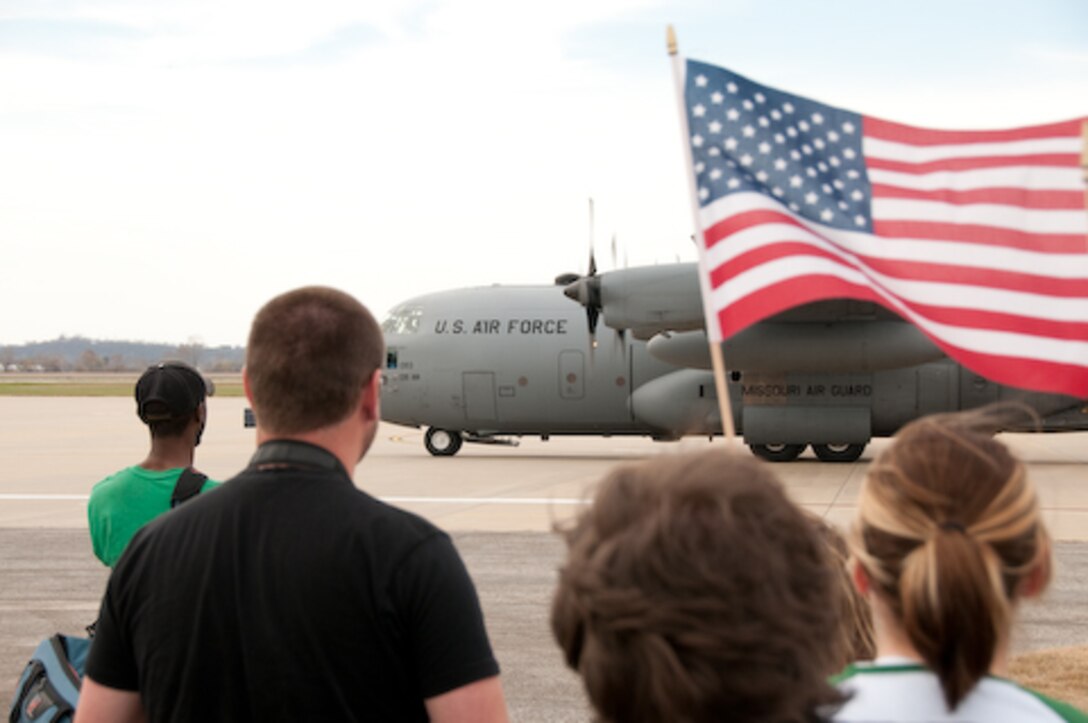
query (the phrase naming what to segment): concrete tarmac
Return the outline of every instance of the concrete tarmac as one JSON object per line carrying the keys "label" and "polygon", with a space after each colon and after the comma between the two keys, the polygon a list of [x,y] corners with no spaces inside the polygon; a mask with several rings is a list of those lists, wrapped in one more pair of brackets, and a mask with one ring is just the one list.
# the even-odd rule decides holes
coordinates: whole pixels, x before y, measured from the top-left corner
{"label": "concrete tarmac", "polygon": [[[595,482],[614,464],[706,446],[705,438],[661,445],[638,437],[525,439],[519,447],[466,445],[456,458],[433,458],[423,450],[421,431],[383,425],[371,452],[355,472],[356,484],[383,499],[421,514],[451,532],[478,587],[514,721],[582,721],[590,719],[579,680],[564,667],[548,628],[548,607],[563,549],[551,527],[571,518],[590,495]],[[0,658],[0,710],[6,710],[18,675],[38,641],[55,632],[78,634],[95,617],[108,572],[92,555],[86,529],[86,498],[94,482],[117,469],[141,461],[147,450],[146,428],[136,419],[132,400],[112,398],[0,398]],[[1024,603],[1013,644],[1014,653],[1088,643],[1088,433],[1057,435],[1005,435],[1004,440],[1026,460],[1056,542],[1057,568],[1054,585],[1042,601]],[[839,524],[849,522],[866,466],[887,441],[875,440],[858,463],[839,465],[819,463],[809,453],[797,462],[775,466],[797,503]],[[208,430],[197,454],[197,467],[215,479],[226,479],[243,467],[253,448],[253,431],[242,428],[243,399],[212,398]]]}

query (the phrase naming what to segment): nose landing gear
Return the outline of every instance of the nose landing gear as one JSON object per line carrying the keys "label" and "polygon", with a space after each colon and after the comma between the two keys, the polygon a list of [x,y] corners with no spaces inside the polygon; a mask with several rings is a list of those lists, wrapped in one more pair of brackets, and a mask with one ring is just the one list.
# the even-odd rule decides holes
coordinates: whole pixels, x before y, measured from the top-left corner
{"label": "nose landing gear", "polygon": [[425,432],[424,443],[427,451],[434,456],[453,456],[461,449],[463,438],[460,432],[431,427]]}

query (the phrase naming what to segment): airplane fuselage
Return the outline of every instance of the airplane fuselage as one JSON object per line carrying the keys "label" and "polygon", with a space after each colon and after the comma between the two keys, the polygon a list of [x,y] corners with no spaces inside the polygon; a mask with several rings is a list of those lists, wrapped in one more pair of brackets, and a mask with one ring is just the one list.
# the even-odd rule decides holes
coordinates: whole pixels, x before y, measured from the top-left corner
{"label": "airplane fuselage", "polygon": [[[462,441],[490,441],[498,435],[633,434],[671,440],[686,435],[718,435],[723,430],[704,335],[700,330],[655,335],[648,343],[603,325],[591,336],[584,310],[565,297],[560,286],[494,286],[434,293],[398,305],[383,325],[387,347],[381,402],[383,421],[429,429],[426,446],[434,454],[454,454]],[[789,459],[810,443],[826,459],[856,456],[872,436],[888,436],[912,419],[925,414],[970,408],[1012,398],[1034,406],[1042,419],[1036,430],[1088,429],[1088,410],[1074,399],[1013,389],[992,383],[944,357],[908,324],[884,318],[850,320],[822,326],[761,324],[725,344],[731,412],[736,426],[752,449],[772,459]],[[820,354],[812,351],[823,336]]]}
{"label": "airplane fuselage", "polygon": [[[382,392],[382,419],[410,426],[433,426],[482,434],[521,434],[648,433],[647,427],[632,416],[628,402],[633,389],[675,368],[648,355],[645,343],[622,339],[609,328],[598,335],[596,349],[591,347],[583,311],[563,297],[561,287],[545,287],[486,287],[472,294],[449,292],[424,296],[401,305],[386,322],[387,361]],[[414,319],[407,327],[392,321],[399,316]]]}

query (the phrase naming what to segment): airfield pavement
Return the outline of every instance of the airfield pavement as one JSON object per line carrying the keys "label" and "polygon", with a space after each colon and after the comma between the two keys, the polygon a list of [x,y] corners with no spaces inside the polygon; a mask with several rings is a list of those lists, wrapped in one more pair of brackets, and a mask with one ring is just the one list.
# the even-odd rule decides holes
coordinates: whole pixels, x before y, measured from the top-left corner
{"label": "airfield pavement", "polygon": [[[468,445],[454,458],[433,458],[424,451],[420,431],[383,424],[372,450],[354,474],[357,484],[377,496],[425,516],[451,533],[478,587],[495,650],[503,670],[503,684],[514,721],[584,721],[590,718],[579,680],[564,667],[548,627],[549,603],[564,547],[552,531],[553,524],[570,519],[591,492],[594,483],[614,464],[706,446],[706,438],[659,444],[639,437],[523,439],[519,447]],[[124,398],[0,397],[0,710],[7,710],[16,680],[37,642],[55,632],[78,634],[94,617],[108,572],[92,555],[86,529],[85,504],[91,485],[103,476],[142,459],[147,449],[146,429],[135,417],[132,401]],[[1043,600],[1023,604],[1013,644],[1013,653],[1088,644],[1088,432],[1058,435],[1003,435],[1004,440],[1027,461],[1056,544],[1057,567],[1054,584]],[[808,453],[799,461],[775,467],[796,502],[840,525],[849,521],[867,464],[887,441],[875,439],[859,462],[839,465],[819,463]],[[226,479],[243,467],[253,448],[253,430],[243,428],[244,399],[212,397],[205,440],[197,452],[197,466],[215,479]]]}

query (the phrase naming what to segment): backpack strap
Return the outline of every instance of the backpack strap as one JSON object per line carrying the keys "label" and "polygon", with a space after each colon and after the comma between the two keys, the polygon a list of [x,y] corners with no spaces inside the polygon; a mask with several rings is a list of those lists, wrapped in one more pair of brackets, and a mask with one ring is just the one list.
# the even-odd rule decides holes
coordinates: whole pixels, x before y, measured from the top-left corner
{"label": "backpack strap", "polygon": [[182,472],[177,481],[174,488],[170,503],[171,509],[199,494],[203,486],[207,479],[207,476],[199,472],[195,471],[192,467],[188,467]]}

